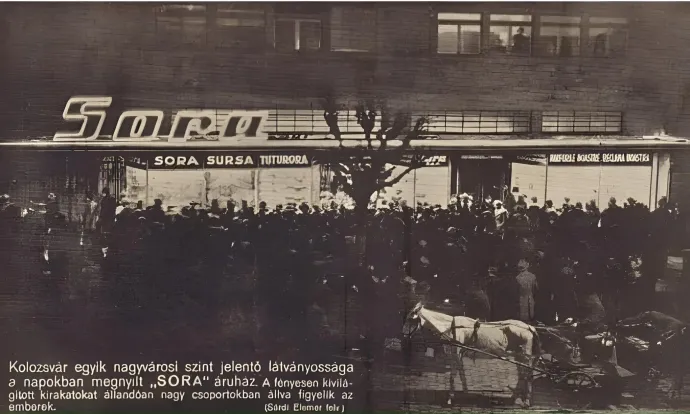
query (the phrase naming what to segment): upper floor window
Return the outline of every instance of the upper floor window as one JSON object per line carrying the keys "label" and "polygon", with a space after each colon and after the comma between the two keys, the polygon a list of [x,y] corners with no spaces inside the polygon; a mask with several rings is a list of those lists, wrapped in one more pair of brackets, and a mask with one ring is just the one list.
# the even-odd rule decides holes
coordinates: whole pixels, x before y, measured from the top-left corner
{"label": "upper floor window", "polygon": [[438,13],[438,42],[437,51],[441,54],[477,54],[481,52],[481,13]]}
{"label": "upper floor window", "polygon": [[556,132],[571,133],[575,132],[590,133],[618,133],[622,131],[622,112],[583,112],[561,111],[542,112],[542,132]]}
{"label": "upper floor window", "polygon": [[578,56],[580,51],[580,29],[581,18],[570,16],[541,16],[540,32],[538,42],[538,54],[548,56],[561,56],[565,57]]}
{"label": "upper floor window", "polygon": [[590,55],[599,57],[620,55],[624,53],[627,45],[627,19],[622,18],[590,17],[588,39],[589,37],[589,49]]}
{"label": "upper floor window", "polygon": [[342,6],[344,7],[337,6],[332,8],[331,13],[331,23],[330,30],[331,50],[345,52],[370,52],[375,50],[376,46],[376,21],[377,15],[375,9],[358,8],[354,5]]}
{"label": "upper floor window", "polygon": [[165,5],[158,8],[155,13],[156,21],[156,30],[158,34],[164,36],[165,40],[173,40],[177,43],[194,44],[202,44],[206,42],[207,26],[206,5],[190,5],[174,4],[172,5]]}
{"label": "upper floor window", "polygon": [[484,133],[491,134],[520,133],[529,132],[530,128],[530,113],[527,111],[463,111],[461,112],[443,112],[424,114],[417,114],[412,117],[413,122],[421,117],[427,118],[428,122],[427,131],[431,134],[437,134],[450,133],[461,134]]}
{"label": "upper floor window", "polygon": [[321,20],[304,18],[280,17],[275,21],[275,32],[274,43],[276,50],[283,51],[310,51],[319,50],[321,46],[322,27]]}
{"label": "upper floor window", "polygon": [[490,17],[490,27],[489,46],[491,51],[521,55],[529,55],[531,51],[532,27],[532,15],[491,15]]}
{"label": "upper floor window", "polygon": [[220,46],[234,47],[243,47],[262,48],[265,44],[265,28],[266,24],[265,11],[262,4],[250,3],[240,3],[234,4],[218,3],[216,22],[216,26],[218,38],[218,42]]}

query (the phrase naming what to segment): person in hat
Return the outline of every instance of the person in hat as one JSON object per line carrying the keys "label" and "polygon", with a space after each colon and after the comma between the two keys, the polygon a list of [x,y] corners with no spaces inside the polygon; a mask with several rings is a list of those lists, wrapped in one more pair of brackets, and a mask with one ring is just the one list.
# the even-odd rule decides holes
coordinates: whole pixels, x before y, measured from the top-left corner
{"label": "person in hat", "polygon": [[59,212],[60,211],[58,203],[57,196],[53,193],[49,193],[47,197],[46,210],[47,214],[49,215],[53,215]]}
{"label": "person in hat", "polygon": [[619,220],[621,212],[621,208],[617,205],[617,201],[615,197],[611,197],[608,203],[608,207],[602,212],[601,217],[601,227],[604,229],[610,229],[619,226],[620,224]]}
{"label": "person in hat", "polygon": [[86,204],[83,211],[81,219],[82,232],[91,232],[96,228],[98,203],[96,201],[94,196],[91,192],[87,192],[86,197]]}
{"label": "person in hat", "polygon": [[460,195],[459,200],[459,210],[464,213],[470,213],[472,209],[472,203],[470,199],[470,196],[466,193],[464,193]]}
{"label": "person in hat", "polygon": [[165,211],[163,209],[163,203],[161,199],[158,198],[154,200],[154,205],[148,210],[146,216],[150,222],[165,223],[166,219]]}
{"label": "person in hat", "polygon": [[110,188],[106,187],[102,190],[102,197],[100,201],[100,205],[98,221],[100,230],[103,233],[108,233],[111,231],[115,221],[117,205],[117,202],[110,192]]}
{"label": "person in hat", "polygon": [[521,259],[518,263],[518,268],[519,272],[516,278],[518,289],[518,298],[519,304],[518,319],[528,323],[534,321],[535,311],[535,299],[538,288],[537,278],[529,269],[530,265],[527,259]]}
{"label": "person in hat", "polygon": [[2,194],[0,197],[0,217],[4,218],[11,219],[21,218],[21,210],[17,206],[10,202],[10,196],[7,194]]}
{"label": "person in hat", "polygon": [[494,216],[496,225],[495,228],[496,234],[502,235],[505,229],[504,228],[506,223],[508,219],[508,214],[507,210],[503,207],[503,203],[499,200],[495,200],[493,203],[494,207]]}

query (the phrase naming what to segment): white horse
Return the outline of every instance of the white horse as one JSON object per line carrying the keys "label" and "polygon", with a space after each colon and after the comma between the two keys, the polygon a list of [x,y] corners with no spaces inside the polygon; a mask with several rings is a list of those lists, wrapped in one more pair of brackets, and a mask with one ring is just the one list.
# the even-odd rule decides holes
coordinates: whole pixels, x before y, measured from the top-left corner
{"label": "white horse", "polygon": [[[534,366],[535,357],[541,354],[539,336],[535,328],[521,321],[511,320],[492,322],[483,322],[464,316],[452,316],[427,309],[419,302],[407,317],[403,330],[404,336],[409,337],[424,326],[451,343],[455,343],[482,351],[502,359],[512,359],[528,367],[518,365],[518,384],[514,390],[514,398],[520,398],[525,405],[529,405],[532,393],[532,371],[530,367]],[[462,359],[468,348],[455,347],[454,353],[458,356],[451,361],[451,394],[450,403],[453,396],[455,371],[459,373],[464,387],[466,388],[462,366]]]}

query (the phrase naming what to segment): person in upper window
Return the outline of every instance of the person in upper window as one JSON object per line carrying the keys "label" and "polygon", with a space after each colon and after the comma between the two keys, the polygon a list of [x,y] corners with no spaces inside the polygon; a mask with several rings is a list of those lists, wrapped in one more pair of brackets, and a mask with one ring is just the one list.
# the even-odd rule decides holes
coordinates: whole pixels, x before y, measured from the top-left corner
{"label": "person in upper window", "polygon": [[524,28],[520,27],[517,32],[513,37],[513,47],[512,51],[517,54],[529,54],[530,50],[530,38],[524,34]]}
{"label": "person in upper window", "polygon": [[606,33],[601,33],[596,35],[593,42],[593,56],[604,56],[607,54],[606,45],[607,37]]}

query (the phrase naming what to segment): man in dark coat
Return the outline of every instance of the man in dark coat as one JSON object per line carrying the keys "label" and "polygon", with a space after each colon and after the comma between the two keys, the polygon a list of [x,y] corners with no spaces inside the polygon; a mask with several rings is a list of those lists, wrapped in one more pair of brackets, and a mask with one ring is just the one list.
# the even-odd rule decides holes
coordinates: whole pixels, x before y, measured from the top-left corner
{"label": "man in dark coat", "polygon": [[117,205],[116,199],[112,196],[108,187],[105,187],[102,191],[103,196],[100,202],[100,206],[98,223],[98,227],[100,230],[103,255],[106,256],[107,254],[109,239],[110,234],[114,225]]}
{"label": "man in dark coat", "polygon": [[646,253],[643,260],[644,266],[642,289],[641,295],[653,295],[655,291],[656,280],[663,277],[666,269],[668,258],[668,250],[670,238],[671,226],[673,222],[673,218],[668,206],[666,198],[664,197],[658,201],[658,208],[651,213],[650,221],[649,238],[647,245]]}

